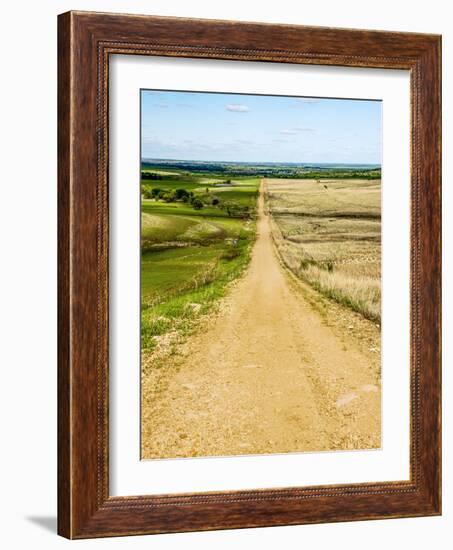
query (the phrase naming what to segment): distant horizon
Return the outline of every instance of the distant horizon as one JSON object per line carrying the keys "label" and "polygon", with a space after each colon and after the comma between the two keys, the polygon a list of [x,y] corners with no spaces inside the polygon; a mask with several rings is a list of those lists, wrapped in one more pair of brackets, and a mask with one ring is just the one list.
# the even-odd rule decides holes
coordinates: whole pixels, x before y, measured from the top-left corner
{"label": "distant horizon", "polygon": [[141,90],[141,157],[161,160],[186,159],[190,163],[202,158],[205,162],[288,163],[381,165],[382,157],[382,102],[377,100],[282,96],[152,90]]}
{"label": "distant horizon", "polygon": [[302,161],[249,161],[227,160],[213,160],[198,158],[198,159],[154,157],[141,157],[141,163],[151,162],[157,162],[161,161],[165,162],[182,163],[230,164],[267,165],[283,165],[306,166],[357,166],[381,168],[382,167],[381,163],[348,162],[326,162],[318,161],[320,162],[312,161],[308,162]]}

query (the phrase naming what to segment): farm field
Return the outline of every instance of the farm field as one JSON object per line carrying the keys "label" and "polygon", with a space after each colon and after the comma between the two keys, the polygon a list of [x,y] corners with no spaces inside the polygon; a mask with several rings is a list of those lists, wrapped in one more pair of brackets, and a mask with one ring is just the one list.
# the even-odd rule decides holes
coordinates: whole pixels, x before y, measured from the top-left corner
{"label": "farm field", "polygon": [[[214,307],[218,299],[223,296],[227,285],[241,274],[249,261],[251,248],[255,237],[255,210],[259,181],[255,178],[242,178],[231,180],[225,176],[221,178],[210,178],[187,172],[178,173],[173,170],[167,173],[162,170],[149,172],[142,171],[141,275],[141,333],[143,362],[146,367],[151,353],[159,343],[167,342],[165,335],[186,334],[190,332],[197,319]],[[152,198],[153,188],[161,194]],[[150,179],[150,174],[157,179]]]}
{"label": "farm field", "polygon": [[[256,222],[234,220],[244,232],[248,224],[252,226],[253,238],[244,238],[244,253],[230,260],[221,259],[226,250],[220,239],[209,241],[211,234],[203,224],[217,224],[220,220],[214,216],[191,219],[207,239],[204,249],[200,244],[146,252],[144,258],[151,254],[151,265],[144,264],[144,271],[150,276],[152,285],[145,284],[149,301],[144,326],[156,343],[142,353],[142,459],[356,449],[372,449],[380,447],[380,374],[379,329],[362,315],[327,298],[300,279],[293,277],[277,256],[275,242],[276,223],[269,214],[266,197],[266,182],[262,180],[256,211]],[[183,222],[178,235],[185,238],[192,227]],[[212,262],[215,267],[213,274],[204,272]],[[176,288],[167,288],[166,278],[173,281]],[[153,296],[164,296],[164,301],[152,302]],[[173,229],[166,238],[179,239]],[[225,231],[238,231],[239,227],[228,227]],[[174,216],[178,221],[184,219],[182,214]]]}
{"label": "farm field", "polygon": [[272,229],[274,241],[284,264],[295,274],[326,296],[358,312],[375,323],[381,323],[381,223],[380,180],[341,179],[297,180],[266,179],[265,186],[267,206],[272,218]]}

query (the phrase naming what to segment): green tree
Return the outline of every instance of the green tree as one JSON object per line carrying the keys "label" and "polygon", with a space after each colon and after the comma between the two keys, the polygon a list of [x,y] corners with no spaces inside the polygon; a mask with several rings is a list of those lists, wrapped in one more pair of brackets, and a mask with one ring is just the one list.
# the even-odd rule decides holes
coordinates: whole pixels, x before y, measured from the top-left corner
{"label": "green tree", "polygon": [[176,196],[174,191],[168,191],[164,193],[159,197],[165,202],[168,203],[173,202],[176,200]]}
{"label": "green tree", "polygon": [[154,197],[152,197],[152,193],[151,191],[148,187],[142,186],[142,194],[145,199],[150,199]]}
{"label": "green tree", "polygon": [[179,188],[175,190],[175,194],[176,200],[183,200],[185,196],[186,197],[189,197],[189,193],[186,189],[182,188]]}

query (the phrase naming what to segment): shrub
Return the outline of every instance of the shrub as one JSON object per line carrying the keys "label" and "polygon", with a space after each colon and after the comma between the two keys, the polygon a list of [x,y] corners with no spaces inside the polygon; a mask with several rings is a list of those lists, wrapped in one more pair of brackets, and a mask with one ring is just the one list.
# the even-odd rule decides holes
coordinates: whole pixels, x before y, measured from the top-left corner
{"label": "shrub", "polygon": [[199,210],[203,208],[203,203],[200,199],[196,198],[192,201],[192,205],[195,210]]}
{"label": "shrub", "polygon": [[154,198],[158,198],[159,196],[163,191],[162,189],[158,188],[153,188],[151,191],[151,197]]}
{"label": "shrub", "polygon": [[231,260],[240,256],[241,252],[239,248],[234,248],[233,247],[226,249],[221,255],[221,259],[230,260]]}
{"label": "shrub", "polygon": [[175,194],[176,200],[182,200],[185,198],[189,197],[189,193],[186,189],[182,188],[179,188],[175,190]]}
{"label": "shrub", "polygon": [[220,201],[220,199],[218,197],[214,196],[211,201],[211,204],[214,206],[219,205]]}
{"label": "shrub", "polygon": [[172,191],[167,191],[169,192],[164,192],[164,193],[160,195],[160,197],[163,201],[167,203],[174,202],[176,197],[175,198],[175,193]]}

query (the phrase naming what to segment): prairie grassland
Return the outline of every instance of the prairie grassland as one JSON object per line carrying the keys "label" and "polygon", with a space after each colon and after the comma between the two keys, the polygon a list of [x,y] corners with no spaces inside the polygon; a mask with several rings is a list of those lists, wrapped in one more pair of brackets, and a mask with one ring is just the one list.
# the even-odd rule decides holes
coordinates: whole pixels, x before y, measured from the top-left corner
{"label": "prairie grassland", "polygon": [[347,306],[373,321],[380,323],[381,314],[381,205],[380,180],[289,180],[267,179],[266,184],[267,206],[271,215],[273,237],[282,260],[288,268],[323,294]]}
{"label": "prairie grassland", "polygon": [[[204,203],[201,209],[196,209],[189,203],[180,201],[166,202],[161,200],[142,198],[141,243],[141,332],[142,352],[147,356],[170,335],[182,336],[191,332],[200,317],[210,311],[225,293],[229,283],[237,278],[247,266],[255,236],[254,214],[258,192],[259,179],[244,179],[226,187],[217,193],[216,181],[202,178],[194,174],[159,171],[160,179],[153,181],[146,180],[141,182],[149,189],[156,188],[166,191],[182,188],[191,192]],[[249,208],[249,216],[237,216],[238,207]],[[222,196],[214,207],[212,198]],[[144,361],[144,370],[148,361]]]}

